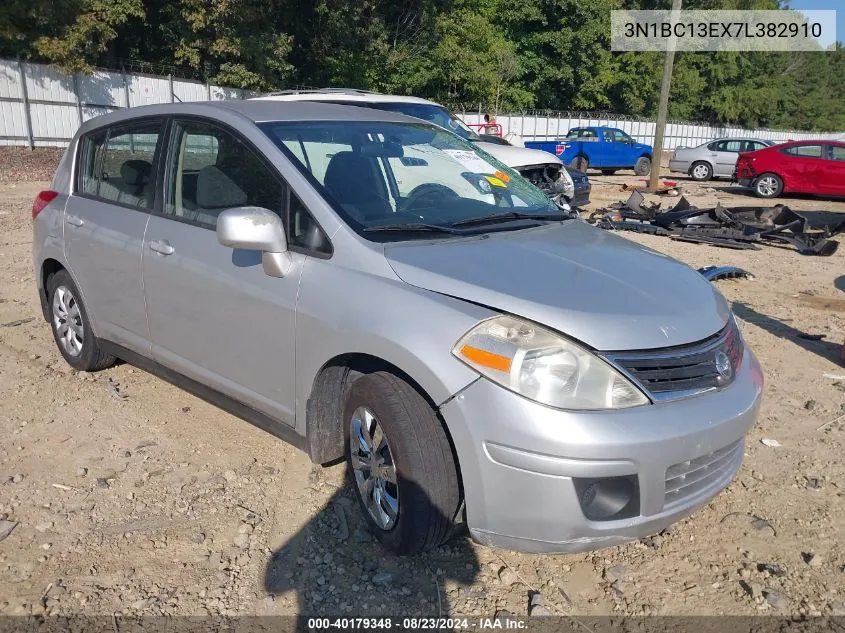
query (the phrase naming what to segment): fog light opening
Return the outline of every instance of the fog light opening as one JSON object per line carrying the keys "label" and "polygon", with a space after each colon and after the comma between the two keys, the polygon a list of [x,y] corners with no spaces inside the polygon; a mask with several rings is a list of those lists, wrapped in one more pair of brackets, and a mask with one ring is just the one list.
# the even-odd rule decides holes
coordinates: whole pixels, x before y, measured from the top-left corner
{"label": "fog light opening", "polygon": [[639,514],[639,494],[637,476],[628,476],[591,479],[574,478],[574,482],[580,505],[586,519],[594,521],[606,521],[633,517]]}

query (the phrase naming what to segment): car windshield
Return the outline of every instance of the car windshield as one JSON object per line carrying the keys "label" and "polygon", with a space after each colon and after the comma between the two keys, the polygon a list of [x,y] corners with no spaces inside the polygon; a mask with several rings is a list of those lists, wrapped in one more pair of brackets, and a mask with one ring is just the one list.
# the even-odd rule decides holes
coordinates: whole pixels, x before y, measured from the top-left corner
{"label": "car windshield", "polygon": [[399,113],[424,120],[449,130],[467,140],[476,142],[481,140],[480,136],[446,108],[441,105],[399,102],[380,102],[370,104],[375,109]]}
{"label": "car windshield", "polygon": [[373,235],[378,231],[454,232],[465,231],[468,224],[481,225],[486,219],[534,215],[534,219],[554,219],[561,211],[543,192],[521,177],[518,173],[454,134],[429,124],[345,120],[305,122],[269,122],[258,125],[292,160],[352,227],[371,239],[382,239]]}

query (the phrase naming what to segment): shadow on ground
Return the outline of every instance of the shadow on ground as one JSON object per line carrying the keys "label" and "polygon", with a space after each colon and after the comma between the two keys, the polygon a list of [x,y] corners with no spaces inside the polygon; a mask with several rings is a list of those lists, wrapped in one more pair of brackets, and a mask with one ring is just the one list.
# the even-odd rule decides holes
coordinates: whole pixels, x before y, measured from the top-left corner
{"label": "shadow on ground", "polygon": [[[307,630],[307,618],[332,616],[347,617],[363,616],[444,617],[468,611],[475,600],[483,598],[486,590],[471,586],[479,574],[479,562],[465,531],[458,527],[457,534],[447,543],[427,553],[406,557],[396,556],[386,550],[370,532],[353,488],[354,484],[347,472],[344,483],[315,517],[270,556],[264,575],[264,590],[274,597],[294,592],[299,616],[297,630]],[[400,512],[407,512],[400,499]]]}
{"label": "shadow on ground", "polygon": [[807,333],[793,327],[779,320],[759,312],[741,302],[733,302],[733,313],[741,319],[759,326],[775,336],[789,341],[808,351],[834,363],[839,363],[842,341],[813,340],[814,333]]}

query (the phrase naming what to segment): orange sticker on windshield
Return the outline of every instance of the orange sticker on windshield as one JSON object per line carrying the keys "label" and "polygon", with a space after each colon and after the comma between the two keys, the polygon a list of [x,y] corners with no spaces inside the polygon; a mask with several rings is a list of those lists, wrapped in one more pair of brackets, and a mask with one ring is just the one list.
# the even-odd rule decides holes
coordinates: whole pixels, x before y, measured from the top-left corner
{"label": "orange sticker on windshield", "polygon": [[499,171],[495,171],[495,176],[500,179],[505,183],[509,182],[510,178],[506,173]]}
{"label": "orange sticker on windshield", "polygon": [[504,188],[507,185],[502,180],[496,177],[492,176],[485,176],[485,178],[491,185]]}

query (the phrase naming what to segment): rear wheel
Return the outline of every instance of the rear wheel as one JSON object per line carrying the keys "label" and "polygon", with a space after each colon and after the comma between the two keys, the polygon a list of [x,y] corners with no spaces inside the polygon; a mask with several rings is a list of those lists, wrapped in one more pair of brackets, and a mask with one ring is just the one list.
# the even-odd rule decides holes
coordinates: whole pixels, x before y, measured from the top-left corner
{"label": "rear wheel", "polygon": [[584,156],[578,156],[573,159],[569,165],[571,169],[578,171],[586,172],[589,166],[589,160]]}
{"label": "rear wheel", "polygon": [[387,549],[401,555],[415,554],[439,546],[451,536],[460,501],[459,477],[449,441],[442,424],[433,409],[415,389],[395,375],[385,372],[376,372],[360,378],[353,383],[347,394],[343,417],[346,439],[346,457],[358,500],[370,529]]}
{"label": "rear wheel", "polygon": [[615,174],[617,170],[613,169],[603,169],[602,172],[603,176],[604,175],[610,176]]}
{"label": "rear wheel", "polygon": [[690,169],[690,175],[694,181],[706,181],[711,179],[712,175],[712,168],[707,162],[695,162]]}
{"label": "rear wheel", "polygon": [[773,198],[779,196],[783,189],[783,183],[780,177],[773,173],[765,173],[756,179],[754,186],[754,190],[757,196],[764,198]]}
{"label": "rear wheel", "polygon": [[93,334],[88,316],[80,293],[67,270],[60,270],[49,278],[47,285],[51,327],[57,346],[64,359],[74,368],[81,371],[93,371],[103,369],[113,364],[116,358],[100,350],[99,342]]}
{"label": "rear wheel", "polygon": [[651,159],[645,156],[641,156],[636,162],[634,168],[635,174],[639,176],[645,176],[649,174],[651,170]]}

